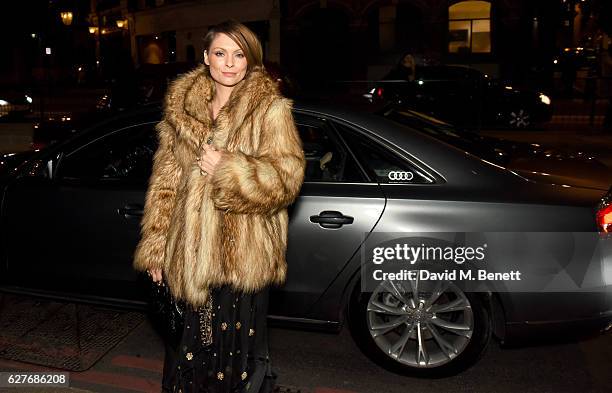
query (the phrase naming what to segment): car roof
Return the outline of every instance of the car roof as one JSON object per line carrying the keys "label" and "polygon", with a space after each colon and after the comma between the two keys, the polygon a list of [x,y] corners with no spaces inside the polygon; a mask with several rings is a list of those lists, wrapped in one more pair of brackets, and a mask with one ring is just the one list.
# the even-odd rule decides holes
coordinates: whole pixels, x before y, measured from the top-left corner
{"label": "car roof", "polygon": [[[513,201],[516,197],[516,190],[526,183],[525,179],[501,167],[478,158],[460,149],[410,127],[397,123],[382,116],[374,114],[376,106],[366,107],[359,111],[352,106],[340,103],[318,102],[311,100],[297,100],[293,101],[295,112],[316,115],[321,115],[342,125],[347,125],[381,141],[392,148],[400,150],[405,157],[416,160],[432,173],[438,175],[447,186],[442,193],[436,194],[435,199],[474,201],[482,200],[495,201]],[[162,114],[162,104],[156,102],[127,111],[93,127],[89,131],[100,137],[103,131],[110,131],[104,124],[112,124],[113,128],[134,125],[135,121],[150,122],[160,121]],[[538,193],[534,188],[530,188],[530,197],[523,202],[553,202],[554,193],[542,189]],[[418,186],[406,189],[411,199],[432,199],[432,192]],[[41,157],[55,154],[66,143],[70,143],[74,138],[60,143],[45,152],[41,151]],[[560,192],[567,191],[555,189],[560,199]]]}
{"label": "car roof", "polygon": [[[470,165],[482,172],[483,161],[478,158],[473,157],[466,160],[466,153],[452,145],[443,142],[406,125],[401,125],[376,114],[385,108],[387,104],[370,104],[364,99],[360,100],[350,99],[300,99],[292,99],[294,112],[322,116],[363,132],[405,153],[408,158],[413,158],[434,168],[438,167],[445,168],[445,172],[449,173],[454,176],[459,176],[460,172],[465,172],[466,161],[472,161]],[[104,124],[112,124],[114,128],[132,125],[137,121],[142,122],[157,121],[161,119],[163,107],[161,102],[147,104],[111,118],[105,122],[96,124],[94,128],[94,136],[104,129]],[[499,173],[499,167],[492,167],[485,163],[486,171]]]}
{"label": "car roof", "polygon": [[407,125],[400,124],[374,113],[380,111],[382,107],[373,107],[357,110],[353,107],[340,103],[331,104],[326,102],[304,101],[296,101],[294,107],[297,112],[307,112],[315,114],[320,114],[344,124],[364,130],[370,135],[387,144],[402,151],[407,158],[412,158],[424,163],[438,173],[443,173],[444,178],[462,179],[466,181],[464,173],[474,171],[481,173],[480,179],[488,179],[494,183],[501,178],[512,174],[506,169],[473,156],[458,148],[417,130]]}
{"label": "car roof", "polygon": [[[458,148],[408,126],[391,121],[376,113],[384,108],[386,104],[370,104],[365,100],[313,99],[293,99],[293,107],[295,112],[328,118],[372,137],[422,166],[429,168],[430,174],[442,179],[460,180],[465,185],[471,180],[498,182],[510,174],[507,170],[470,155]],[[153,102],[118,114],[96,124],[61,142],[56,146],[64,146],[74,143],[79,144],[79,138],[98,138],[113,129],[119,129],[141,123],[161,121],[163,106],[161,102]],[[476,179],[464,179],[466,174],[475,171],[482,174]]]}

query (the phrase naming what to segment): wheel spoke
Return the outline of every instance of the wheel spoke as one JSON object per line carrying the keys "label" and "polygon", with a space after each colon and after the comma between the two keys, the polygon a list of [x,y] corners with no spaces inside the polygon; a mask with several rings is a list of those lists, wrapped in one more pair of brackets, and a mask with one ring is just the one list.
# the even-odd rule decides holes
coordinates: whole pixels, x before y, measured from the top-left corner
{"label": "wheel spoke", "polygon": [[471,330],[470,326],[456,323],[452,322],[436,317],[431,319],[431,323],[448,331],[455,334],[469,338],[471,335]]}
{"label": "wheel spoke", "polygon": [[417,273],[417,277],[416,280],[410,280],[410,284],[412,293],[412,298],[410,299],[412,308],[416,308],[419,302],[419,276]]}
{"label": "wheel spoke", "polygon": [[432,305],[428,311],[435,313],[442,313],[458,311],[463,311],[468,310],[472,307],[462,298],[458,298],[448,303]]}
{"label": "wheel spoke", "polygon": [[399,359],[401,356],[412,333],[416,325],[412,324],[409,328],[405,329],[404,333],[400,337],[396,343],[389,348],[389,355],[395,358]]}
{"label": "wheel spoke", "polygon": [[436,283],[436,287],[429,298],[425,302],[423,307],[424,309],[429,311],[429,310],[432,306],[444,292],[445,292],[449,285],[449,282],[445,281],[437,281]]}
{"label": "wheel spoke", "polygon": [[429,364],[429,355],[426,348],[425,341],[423,334],[421,323],[417,323],[417,348],[418,346],[417,355],[417,359],[416,357],[417,364],[425,366]]}
{"label": "wheel spoke", "polygon": [[386,305],[382,303],[377,300],[372,300],[368,305],[367,312],[373,312],[380,313],[390,315],[405,315],[405,313],[402,309]]}
{"label": "wheel spoke", "polygon": [[400,316],[393,320],[388,322],[378,324],[374,324],[370,327],[373,330],[372,335],[373,337],[377,337],[385,334],[403,324],[409,320],[409,316]]}
{"label": "wheel spoke", "polygon": [[[389,291],[392,294],[399,300],[403,303],[407,305],[411,302],[404,296],[405,292],[404,288],[402,287],[400,283],[395,283],[392,281],[386,281],[384,282],[383,283],[383,287]],[[399,290],[402,289],[403,293]]]}
{"label": "wheel spoke", "polygon": [[458,352],[457,348],[443,338],[441,334],[439,333],[437,328],[432,324],[428,322],[427,327],[430,331],[434,339],[443,353],[444,353],[447,358],[450,359],[452,355],[456,355]]}

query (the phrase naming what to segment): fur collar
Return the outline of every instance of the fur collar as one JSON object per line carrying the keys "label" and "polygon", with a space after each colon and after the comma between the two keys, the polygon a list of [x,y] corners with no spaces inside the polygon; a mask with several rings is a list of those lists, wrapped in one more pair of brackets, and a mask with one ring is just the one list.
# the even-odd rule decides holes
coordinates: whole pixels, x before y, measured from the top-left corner
{"label": "fur collar", "polygon": [[223,130],[221,133],[214,132],[213,144],[218,147],[225,147],[229,135],[241,125],[245,118],[262,105],[269,104],[273,98],[280,95],[277,85],[263,67],[255,67],[234,87],[226,105],[222,107],[214,124],[211,119],[207,108],[215,93],[215,83],[210,75],[209,66],[202,65],[180,76],[169,86],[164,105],[164,112],[165,118],[176,131],[177,138],[182,138],[189,142],[194,148],[204,141],[212,128]]}

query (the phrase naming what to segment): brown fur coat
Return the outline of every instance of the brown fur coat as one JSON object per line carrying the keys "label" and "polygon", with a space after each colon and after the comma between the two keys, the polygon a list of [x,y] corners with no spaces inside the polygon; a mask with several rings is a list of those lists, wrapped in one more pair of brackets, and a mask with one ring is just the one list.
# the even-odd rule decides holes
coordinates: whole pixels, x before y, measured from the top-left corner
{"label": "brown fur coat", "polygon": [[[173,294],[196,306],[205,304],[208,287],[229,283],[236,289],[253,293],[270,284],[282,284],[286,278],[287,207],[297,197],[304,177],[305,161],[301,142],[291,114],[292,101],[281,96],[274,81],[263,70],[255,68],[234,88],[227,103],[220,111],[214,124],[208,115],[207,105],[214,95],[215,86],[206,66],[201,66],[175,80],[171,85],[165,99],[164,117],[157,127],[159,147],[154,157],[153,172],[149,182],[141,228],[141,239],[134,254],[134,268],[139,271],[161,267]],[[198,155],[198,148],[211,134],[215,148],[227,150],[212,175],[201,175],[195,160]]]}

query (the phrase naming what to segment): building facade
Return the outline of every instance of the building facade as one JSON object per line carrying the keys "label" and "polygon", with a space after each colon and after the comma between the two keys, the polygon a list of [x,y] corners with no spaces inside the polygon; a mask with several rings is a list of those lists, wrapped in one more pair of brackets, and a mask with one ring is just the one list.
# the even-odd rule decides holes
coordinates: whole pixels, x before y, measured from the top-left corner
{"label": "building facade", "polygon": [[[350,80],[379,78],[406,53],[414,54],[418,62],[442,62],[474,65],[493,75],[518,78],[540,64],[545,65],[565,39],[573,39],[572,35],[563,32],[579,23],[573,8],[577,2],[572,0],[542,0],[535,2],[523,0],[223,0],[91,0],[90,24],[97,28],[100,46],[115,50],[118,46],[128,48],[133,64],[184,62],[201,62],[203,57],[202,38],[210,26],[230,17],[246,24],[256,32],[262,41],[267,61],[280,63],[300,80]],[[117,19],[126,21],[121,29],[115,26]]]}
{"label": "building facade", "polygon": [[[262,42],[266,59],[279,62],[280,52],[280,14],[277,0],[183,0],[154,0],[91,0],[91,13],[89,19],[93,26],[105,31],[101,40],[121,40],[124,46],[129,46],[132,59],[135,65],[146,64],[159,64],[175,62],[201,62],[203,58],[202,40],[210,26],[231,17],[244,23],[257,33]],[[114,23],[118,20],[125,21],[124,28],[117,28]]]}

